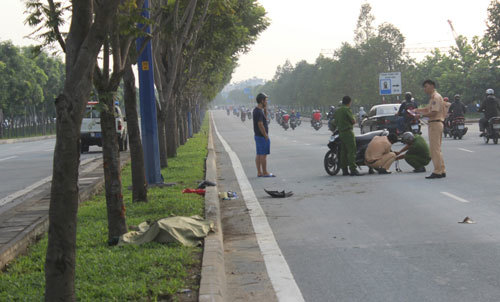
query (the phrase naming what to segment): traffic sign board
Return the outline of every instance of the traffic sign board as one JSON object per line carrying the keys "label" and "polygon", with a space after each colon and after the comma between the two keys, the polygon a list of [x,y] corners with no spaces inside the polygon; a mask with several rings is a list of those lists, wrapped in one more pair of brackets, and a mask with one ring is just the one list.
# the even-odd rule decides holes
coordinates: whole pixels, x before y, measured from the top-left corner
{"label": "traffic sign board", "polygon": [[391,73],[380,73],[379,78],[379,87],[380,95],[398,95],[402,93],[401,76],[401,72],[393,72]]}

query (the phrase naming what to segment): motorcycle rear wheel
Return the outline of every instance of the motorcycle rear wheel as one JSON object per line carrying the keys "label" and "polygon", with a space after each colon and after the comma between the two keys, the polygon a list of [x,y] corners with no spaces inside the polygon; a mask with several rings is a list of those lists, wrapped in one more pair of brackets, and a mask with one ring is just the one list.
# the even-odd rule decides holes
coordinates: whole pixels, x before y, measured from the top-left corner
{"label": "motorcycle rear wheel", "polygon": [[494,139],[493,137],[493,142],[494,144],[498,144],[498,139],[496,136]]}
{"label": "motorcycle rear wheel", "polygon": [[333,150],[331,149],[325,154],[324,161],[324,167],[326,171],[330,176],[334,176],[337,175],[340,170],[340,161],[337,150]]}

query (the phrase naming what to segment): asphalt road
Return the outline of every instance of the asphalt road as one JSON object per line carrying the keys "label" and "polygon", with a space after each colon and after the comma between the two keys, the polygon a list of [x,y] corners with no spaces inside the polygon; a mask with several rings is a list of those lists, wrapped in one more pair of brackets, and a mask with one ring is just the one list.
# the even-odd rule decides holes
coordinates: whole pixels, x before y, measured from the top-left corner
{"label": "asphalt road", "polygon": [[[8,196],[13,193],[23,189],[37,182],[46,177],[50,176],[52,172],[53,154],[55,143],[55,139],[49,139],[40,141],[10,144],[4,144],[0,145],[0,199]],[[90,148],[90,152],[82,155],[80,160],[84,160],[91,157],[102,157],[101,148],[94,146]]]}
{"label": "asphalt road", "polygon": [[[218,130],[238,156],[270,224],[280,248],[306,301],[500,301],[500,188],[499,183],[500,145],[485,145],[479,135],[477,125],[468,125],[469,131],[463,140],[443,139],[443,152],[448,175],[447,179],[431,180],[423,179],[433,169],[430,164],[427,174],[414,174],[406,163],[401,163],[402,173],[358,177],[328,176],[323,167],[323,157],[328,149],[326,145],[330,135],[326,127],[316,131],[306,122],[294,131],[284,131],[273,121],[270,127],[271,151],[269,158],[269,171],[275,173],[277,178],[256,178],[255,147],[251,121],[242,122],[232,115],[228,116],[222,111],[215,111],[214,116]],[[293,190],[295,196],[285,199],[270,199],[264,189]],[[469,215],[477,224],[458,224]],[[394,149],[399,150],[403,145],[395,145]]]}

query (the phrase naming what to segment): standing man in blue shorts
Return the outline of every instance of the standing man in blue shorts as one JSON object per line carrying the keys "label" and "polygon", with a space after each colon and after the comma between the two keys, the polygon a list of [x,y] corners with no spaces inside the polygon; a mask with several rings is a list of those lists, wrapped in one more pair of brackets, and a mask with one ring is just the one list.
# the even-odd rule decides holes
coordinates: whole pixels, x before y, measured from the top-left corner
{"label": "standing man in blue shorts", "polygon": [[270,154],[270,140],[268,135],[269,131],[268,129],[267,114],[267,106],[268,96],[263,93],[259,93],[256,99],[257,101],[257,107],[253,111],[253,122],[256,147],[257,154],[256,159],[256,165],[258,174],[258,177],[276,177],[272,174],[267,171],[267,155]]}

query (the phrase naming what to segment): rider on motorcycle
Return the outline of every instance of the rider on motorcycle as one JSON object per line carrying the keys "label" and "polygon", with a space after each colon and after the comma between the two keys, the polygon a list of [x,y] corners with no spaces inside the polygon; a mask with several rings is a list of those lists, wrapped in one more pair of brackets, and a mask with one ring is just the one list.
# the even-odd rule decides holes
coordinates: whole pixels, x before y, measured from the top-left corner
{"label": "rider on motorcycle", "polygon": [[484,117],[480,119],[479,124],[481,134],[480,135],[481,137],[485,135],[488,124],[488,120],[499,115],[498,113],[500,109],[500,105],[497,100],[494,94],[494,89],[487,89],[486,91],[487,97],[485,101],[481,105],[478,111],[484,113]]}
{"label": "rider on motorcycle", "polygon": [[312,115],[311,124],[312,126],[313,124],[313,123],[317,121],[321,121],[321,114],[320,110],[314,110]]}
{"label": "rider on motorcycle", "polygon": [[[406,146],[398,152],[394,152],[398,155],[397,160],[404,159],[408,164],[414,168],[413,172],[418,173],[422,173],[426,171],[425,167],[429,164],[431,160],[429,147],[423,137],[419,135],[415,135],[411,132],[406,132],[402,135],[401,140]],[[405,154],[401,154],[405,152]]]}
{"label": "rider on motorcycle", "polygon": [[465,114],[467,110],[466,106],[461,102],[461,96],[457,93],[454,97],[454,101],[451,105],[448,112],[449,112],[449,116],[446,121],[445,119],[445,124],[451,127],[451,121],[458,117],[464,117]]}
{"label": "rider on motorcycle", "polygon": [[419,107],[416,101],[412,97],[412,93],[410,92],[406,92],[405,95],[405,99],[401,104],[398,111],[397,115],[403,118],[405,131],[406,130],[411,130],[410,126],[411,128],[410,121],[411,121],[413,117],[408,113],[408,110],[413,110]]}

